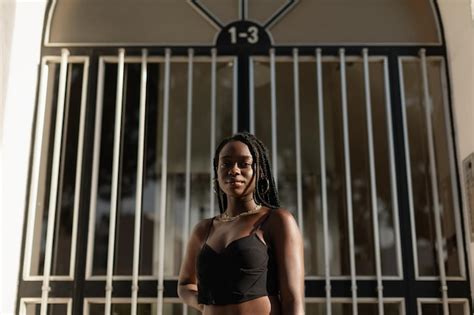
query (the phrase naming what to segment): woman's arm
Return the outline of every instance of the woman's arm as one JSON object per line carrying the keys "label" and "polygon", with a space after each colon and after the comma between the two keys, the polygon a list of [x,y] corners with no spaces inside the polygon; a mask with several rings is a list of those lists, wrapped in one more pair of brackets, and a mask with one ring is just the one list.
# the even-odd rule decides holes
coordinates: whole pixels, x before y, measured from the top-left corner
{"label": "woman's arm", "polygon": [[196,262],[197,256],[201,248],[203,240],[203,236],[209,223],[209,218],[198,223],[194,228],[190,236],[187,246],[185,256],[181,265],[178,283],[178,295],[183,302],[188,305],[202,312],[204,308],[204,305],[198,303],[197,296],[198,292],[197,287]]}
{"label": "woman's arm", "polygon": [[198,291],[197,290],[197,285],[195,284],[188,284],[179,282],[178,287],[178,294],[182,301],[186,304],[202,312],[204,309],[204,305],[202,304],[198,304],[197,295]]}
{"label": "woman's arm", "polygon": [[293,216],[287,209],[277,209],[271,218],[269,226],[271,230],[270,234],[275,252],[278,274],[282,312],[282,314],[295,315],[304,314],[304,256],[303,241],[301,233]]}

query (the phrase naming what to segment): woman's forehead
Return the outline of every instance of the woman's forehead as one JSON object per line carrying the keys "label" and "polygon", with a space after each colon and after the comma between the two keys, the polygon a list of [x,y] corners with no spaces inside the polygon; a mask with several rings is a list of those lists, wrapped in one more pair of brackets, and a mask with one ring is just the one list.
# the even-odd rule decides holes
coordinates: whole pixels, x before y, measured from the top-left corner
{"label": "woman's forehead", "polygon": [[224,145],[219,154],[219,158],[234,157],[245,157],[252,158],[252,155],[248,146],[244,143],[240,141],[231,141]]}

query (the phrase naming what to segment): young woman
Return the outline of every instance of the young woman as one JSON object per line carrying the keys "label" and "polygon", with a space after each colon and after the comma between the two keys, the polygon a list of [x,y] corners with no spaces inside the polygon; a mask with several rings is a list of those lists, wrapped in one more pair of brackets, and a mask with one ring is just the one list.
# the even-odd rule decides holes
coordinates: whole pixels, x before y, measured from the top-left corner
{"label": "young woman", "polygon": [[295,220],[289,211],[280,207],[278,195],[273,178],[266,148],[260,140],[248,133],[240,133],[222,141],[216,150],[214,161],[215,190],[219,204],[220,214],[212,218],[203,220],[195,226],[190,237],[179,275],[178,294],[184,303],[201,311],[206,315],[277,314],[289,315],[304,314],[304,269],[302,237]]}

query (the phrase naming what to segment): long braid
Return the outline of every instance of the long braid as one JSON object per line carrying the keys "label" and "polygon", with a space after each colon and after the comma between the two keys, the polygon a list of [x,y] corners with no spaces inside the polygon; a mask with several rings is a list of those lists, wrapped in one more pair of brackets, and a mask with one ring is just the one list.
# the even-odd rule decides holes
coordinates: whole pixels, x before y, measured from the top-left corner
{"label": "long braid", "polygon": [[213,162],[214,168],[214,178],[213,183],[215,192],[217,196],[218,203],[220,211],[220,213],[223,213],[223,209],[226,209],[227,205],[225,194],[225,193],[222,192],[218,184],[217,178],[218,174],[217,176],[216,158],[215,157]]}
{"label": "long braid", "polygon": [[[245,143],[248,147],[254,161],[253,165],[255,177],[255,201],[258,203],[270,208],[279,208],[280,206],[279,196],[272,173],[271,163],[268,158],[268,151],[263,143],[253,135],[244,131],[243,133],[238,133],[221,141],[216,150],[213,162],[215,179],[217,179],[217,171],[219,154],[224,145],[232,141],[239,141]],[[227,197],[224,192],[221,191],[216,180],[216,191],[220,212],[223,213],[227,206]],[[260,188],[261,183],[265,183],[266,187],[265,191],[262,192]]]}
{"label": "long braid", "polygon": [[261,156],[262,160],[260,164],[263,170],[264,177],[268,182],[269,187],[268,188],[268,193],[264,194],[269,205],[275,205],[278,207],[280,206],[280,202],[278,192],[272,172],[272,168],[271,163],[268,157],[268,151],[264,144],[258,138],[254,138],[257,145],[260,149],[262,153]]}

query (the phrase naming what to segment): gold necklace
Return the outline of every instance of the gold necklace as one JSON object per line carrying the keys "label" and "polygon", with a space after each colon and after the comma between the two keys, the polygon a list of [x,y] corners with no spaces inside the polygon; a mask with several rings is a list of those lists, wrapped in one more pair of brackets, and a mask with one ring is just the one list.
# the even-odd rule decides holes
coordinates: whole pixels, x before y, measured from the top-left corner
{"label": "gold necklace", "polygon": [[226,222],[234,221],[236,219],[240,217],[254,214],[260,211],[260,210],[262,206],[259,204],[257,204],[254,209],[249,210],[241,213],[235,216],[230,216],[225,212],[219,215],[218,217],[219,221]]}

